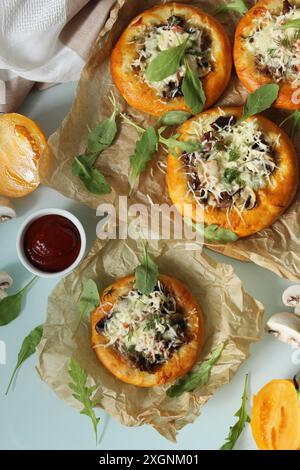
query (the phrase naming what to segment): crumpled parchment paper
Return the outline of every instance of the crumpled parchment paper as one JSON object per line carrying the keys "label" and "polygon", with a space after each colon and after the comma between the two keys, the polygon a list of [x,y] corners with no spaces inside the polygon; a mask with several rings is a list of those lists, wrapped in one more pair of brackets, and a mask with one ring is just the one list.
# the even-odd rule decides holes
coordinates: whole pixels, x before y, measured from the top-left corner
{"label": "crumpled parchment paper", "polygon": [[[55,134],[51,136],[49,141],[53,159],[51,171],[44,177],[43,182],[71,198],[75,199],[95,208],[101,203],[106,202],[117,203],[118,195],[128,195],[129,191],[128,177],[130,169],[129,158],[133,151],[137,137],[136,130],[118,121],[119,133],[114,145],[105,151],[98,160],[97,165],[106,177],[112,188],[112,192],[107,196],[96,196],[87,192],[81,182],[71,174],[72,159],[84,151],[88,130],[111,113],[111,106],[108,99],[109,93],[113,91],[123,112],[130,114],[136,121],[145,126],[153,122],[153,118],[129,108],[112,83],[109,68],[109,60],[112,49],[118,38],[131,19],[140,12],[154,5],[166,2],[159,0],[118,0],[111,12],[110,18],[101,33],[82,73],[75,102],[69,114]],[[250,237],[225,246],[214,248],[226,255],[246,261],[252,261],[284,277],[296,281],[300,281],[300,192],[298,192],[296,199],[287,211],[273,226]],[[131,203],[140,202],[147,204],[170,202],[163,172],[166,158],[165,152],[161,151],[148,165],[145,173],[141,176],[139,187],[130,199]],[[233,72],[233,76],[228,89],[217,104],[222,105],[243,105],[248,94]],[[235,26],[240,18],[238,14],[232,13],[218,16],[233,41]],[[210,13],[223,1],[190,1],[180,2],[195,5]],[[272,110],[266,114],[279,124],[288,113],[277,110]],[[300,149],[299,132],[296,138],[298,151]]]}
{"label": "crumpled parchment paper", "polygon": [[150,241],[149,252],[158,265],[160,273],[174,275],[192,291],[203,312],[205,321],[205,343],[198,360],[206,358],[215,347],[222,342],[226,345],[221,356],[214,367],[208,384],[191,393],[185,393],[179,398],[169,398],[165,392],[169,385],[145,389],[123,383],[108,372],[97,359],[91,345],[91,329],[89,317],[82,323],[77,335],[73,335],[79,316],[78,302],[84,282],[91,277],[96,281],[101,291],[117,278],[133,273],[143,256],[143,245],[138,241],[129,240],[125,241],[116,240],[104,241],[97,240],[88,256],[74,272],[60,282],[49,297],[47,316],[42,340],[38,348],[39,358],[38,371],[41,377],[55,392],[60,398],[79,410],[81,405],[72,397],[72,392],[69,387],[68,363],[72,355],[89,374],[91,382],[97,384],[98,388],[96,396],[101,399],[101,408],[127,426],[152,425],[161,435],[175,442],[177,431],[189,423],[193,422],[201,412],[202,407],[219,388],[230,380],[239,367],[248,356],[251,343],[260,339],[262,332],[263,306],[245,292],[239,279],[235,274],[231,266],[217,263],[204,254],[187,250],[183,242]]}

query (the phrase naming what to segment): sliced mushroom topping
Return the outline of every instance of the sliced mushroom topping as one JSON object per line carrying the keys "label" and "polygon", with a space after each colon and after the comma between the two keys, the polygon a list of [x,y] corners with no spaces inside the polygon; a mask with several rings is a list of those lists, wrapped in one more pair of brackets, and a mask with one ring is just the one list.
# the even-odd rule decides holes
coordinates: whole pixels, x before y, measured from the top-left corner
{"label": "sliced mushroom topping", "polygon": [[266,325],[266,329],[269,333],[273,335],[279,340],[297,347],[300,348],[300,317],[295,314],[290,312],[284,313],[278,313],[272,316],[269,320]]}
{"label": "sliced mushroom topping", "polygon": [[4,198],[0,197],[0,222],[5,222],[10,220],[14,218],[16,218],[16,213],[10,201],[6,198]]}
{"label": "sliced mushroom topping", "polygon": [[251,210],[256,206],[257,202],[257,198],[255,192],[250,188],[245,188],[242,192],[237,195],[234,199],[237,206],[240,210]]}
{"label": "sliced mushroom topping", "polygon": [[13,279],[5,272],[0,272],[0,300],[1,300],[7,296],[7,292],[5,291],[11,287],[13,283]]}

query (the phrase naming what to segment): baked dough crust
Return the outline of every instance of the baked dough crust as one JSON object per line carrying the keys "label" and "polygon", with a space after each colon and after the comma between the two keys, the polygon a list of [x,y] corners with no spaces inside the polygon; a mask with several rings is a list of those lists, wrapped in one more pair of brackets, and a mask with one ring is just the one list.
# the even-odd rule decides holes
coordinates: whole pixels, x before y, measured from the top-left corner
{"label": "baked dough crust", "polygon": [[[255,58],[245,45],[244,37],[250,34],[253,29],[253,22],[259,17],[265,14],[268,9],[278,11],[282,10],[283,0],[260,0],[240,21],[236,29],[234,47],[234,62],[237,74],[239,79],[249,92],[253,92],[265,84],[274,83],[274,79],[266,74],[264,74],[257,69],[255,62]],[[300,93],[293,88],[292,83],[285,80],[279,83],[280,88],[278,97],[272,106],[279,108],[290,110],[295,110],[300,109]],[[294,93],[299,102],[298,105],[292,100]],[[300,8],[300,2],[297,2],[298,7]]]}
{"label": "baked dough crust", "polygon": [[195,25],[204,26],[209,29],[212,37],[212,53],[215,58],[215,69],[202,79],[202,83],[206,96],[206,108],[214,104],[226,88],[231,76],[232,62],[231,44],[221,24],[212,17],[197,8],[178,3],[170,3],[157,6],[143,12],[132,20],[121,36],[113,50],[111,57],[111,73],[113,81],[129,105],[144,112],[157,116],[172,110],[184,110],[189,111],[183,97],[178,97],[172,100],[168,101],[158,96],[156,90],[143,83],[133,71],[130,65],[137,56],[134,38],[142,33],[145,27],[160,24],[174,14],[192,20]]}
{"label": "baked dough crust", "polygon": [[173,353],[165,364],[163,364],[153,373],[146,372],[140,370],[119,354],[116,350],[111,347],[106,348],[102,347],[109,341],[106,336],[96,331],[96,324],[106,315],[121,296],[128,293],[133,287],[135,280],[134,274],[118,280],[106,288],[102,294],[100,301],[101,308],[96,308],[92,314],[92,346],[100,362],[115,376],[122,381],[131,384],[141,387],[151,387],[161,385],[173,380],[187,373],[193,366],[197,360],[199,352],[202,347],[204,338],[204,322],[202,312],[192,294],[182,283],[175,279],[164,275],[160,275],[159,279],[172,293],[180,306],[187,321],[188,327],[187,333],[190,340]]}
{"label": "baked dough crust", "polygon": [[[201,219],[197,218],[196,213],[197,203],[191,194],[187,194],[187,176],[182,169],[182,162],[178,159],[169,154],[167,169],[167,183],[171,200],[180,212],[184,215],[184,204],[189,204],[192,209],[189,215],[194,221],[208,225],[215,224],[234,231],[239,238],[246,237],[272,225],[281,214],[286,210],[293,200],[298,186],[298,158],[294,147],[288,136],[275,124],[261,115],[257,115],[247,119],[257,119],[264,135],[268,136],[273,140],[280,136],[278,143],[274,148],[278,159],[277,164],[278,168],[272,174],[273,185],[268,185],[256,192],[258,203],[253,209],[244,211],[241,218],[239,214],[233,210],[228,215],[226,209],[205,206]],[[185,122],[178,131],[181,135],[180,140],[191,140],[188,133],[191,128],[193,121],[213,118],[214,122],[224,111],[226,116],[232,116],[241,117],[243,108],[233,107],[224,107],[209,110]]]}

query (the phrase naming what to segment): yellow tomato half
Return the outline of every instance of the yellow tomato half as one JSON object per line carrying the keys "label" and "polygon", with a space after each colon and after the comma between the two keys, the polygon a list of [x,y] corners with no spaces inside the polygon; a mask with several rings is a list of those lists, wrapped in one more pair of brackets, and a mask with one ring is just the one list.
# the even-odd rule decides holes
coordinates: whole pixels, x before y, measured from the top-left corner
{"label": "yellow tomato half", "polygon": [[13,113],[0,115],[0,194],[8,197],[15,198],[24,196],[36,189],[40,182],[39,171],[39,165],[41,156],[47,145],[47,141],[45,135],[35,122],[28,118],[19,114]]}
{"label": "yellow tomato half", "polygon": [[259,449],[264,450],[298,450],[300,447],[300,406],[298,394],[292,381],[284,380],[273,380],[260,390],[258,394],[253,397],[253,403],[251,425],[253,436]]}

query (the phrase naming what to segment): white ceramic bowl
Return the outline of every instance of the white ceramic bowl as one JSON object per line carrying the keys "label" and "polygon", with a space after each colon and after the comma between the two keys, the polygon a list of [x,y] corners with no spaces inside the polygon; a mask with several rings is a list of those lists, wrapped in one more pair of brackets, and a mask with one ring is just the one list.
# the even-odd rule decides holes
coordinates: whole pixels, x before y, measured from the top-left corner
{"label": "white ceramic bowl", "polygon": [[[18,257],[25,268],[33,274],[45,278],[52,278],[60,276],[64,276],[72,272],[79,264],[84,256],[86,248],[86,233],[80,221],[71,213],[65,210],[61,209],[50,208],[37,211],[31,214],[22,224],[17,235],[16,246]],[[26,256],[24,249],[24,236],[29,226],[37,219],[47,215],[59,215],[66,218],[72,222],[79,231],[81,241],[81,245],[79,253],[76,259],[70,267],[62,271],[56,272],[46,272],[39,269],[32,265]]]}

